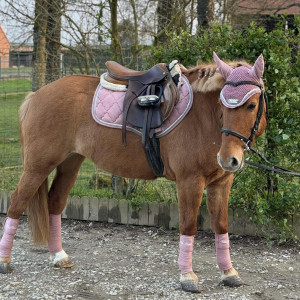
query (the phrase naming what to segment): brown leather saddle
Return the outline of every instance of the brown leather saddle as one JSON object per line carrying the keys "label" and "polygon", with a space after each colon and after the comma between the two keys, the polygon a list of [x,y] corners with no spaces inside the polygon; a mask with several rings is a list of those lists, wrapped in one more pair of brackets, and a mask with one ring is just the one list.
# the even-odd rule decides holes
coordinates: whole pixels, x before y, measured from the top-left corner
{"label": "brown leather saddle", "polygon": [[179,91],[171,75],[167,65],[161,63],[154,66],[150,69],[146,71],[137,71],[129,69],[113,61],[107,61],[106,65],[108,72],[105,78],[108,82],[127,85],[128,87],[124,100],[123,109],[122,142],[126,146],[126,122],[135,127],[140,128],[142,132],[142,144],[148,161],[155,175],[159,177],[163,175],[163,164],[160,157],[159,139],[155,137],[155,129],[160,127],[169,116],[179,99]]}

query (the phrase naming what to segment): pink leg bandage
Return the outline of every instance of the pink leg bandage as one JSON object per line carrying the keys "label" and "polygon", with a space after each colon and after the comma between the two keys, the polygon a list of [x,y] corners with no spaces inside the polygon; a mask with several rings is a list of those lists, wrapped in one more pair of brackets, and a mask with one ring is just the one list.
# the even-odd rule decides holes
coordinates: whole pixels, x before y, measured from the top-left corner
{"label": "pink leg bandage", "polygon": [[192,254],[194,242],[194,236],[192,236],[180,235],[180,241],[179,246],[180,250],[178,260],[179,269],[181,270],[181,274],[185,274],[193,271],[192,266]]}
{"label": "pink leg bandage", "polygon": [[5,222],[3,228],[3,235],[0,244],[0,257],[10,257],[11,252],[13,244],[13,240],[16,233],[19,222],[19,220],[17,219],[12,219],[8,217]]}
{"label": "pink leg bandage", "polygon": [[50,253],[56,253],[62,251],[62,247],[61,230],[61,215],[56,215],[50,214],[49,218],[50,220],[50,238],[48,246]]}
{"label": "pink leg bandage", "polygon": [[229,238],[228,233],[224,234],[215,234],[216,253],[217,263],[220,269],[224,271],[229,269],[232,268],[231,260],[229,250]]}

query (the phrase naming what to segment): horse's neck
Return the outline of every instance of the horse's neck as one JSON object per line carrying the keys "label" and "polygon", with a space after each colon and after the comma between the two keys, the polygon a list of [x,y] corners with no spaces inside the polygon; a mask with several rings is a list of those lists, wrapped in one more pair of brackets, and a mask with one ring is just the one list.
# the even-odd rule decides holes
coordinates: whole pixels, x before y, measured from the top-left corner
{"label": "horse's neck", "polygon": [[222,116],[221,107],[219,103],[219,99],[220,91],[213,91],[215,92],[203,93],[199,93],[201,92],[194,93],[193,111],[194,113],[201,122],[207,124],[207,126],[214,128],[215,127],[219,128],[222,125],[221,114]]}

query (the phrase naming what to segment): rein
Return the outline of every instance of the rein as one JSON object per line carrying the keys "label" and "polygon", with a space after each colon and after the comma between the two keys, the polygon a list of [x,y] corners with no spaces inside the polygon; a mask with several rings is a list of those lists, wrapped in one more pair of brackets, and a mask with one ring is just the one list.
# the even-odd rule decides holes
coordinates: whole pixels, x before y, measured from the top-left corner
{"label": "rein", "polygon": [[260,83],[252,81],[241,81],[237,82],[227,81],[224,85],[231,85],[235,87],[242,85],[246,85],[244,84],[259,86],[261,93],[259,101],[259,106],[256,119],[250,134],[249,138],[237,132],[230,129],[224,128],[221,129],[221,133],[225,133],[225,136],[232,135],[242,140],[245,144],[245,151],[250,151],[258,155],[265,162],[270,165],[270,167],[261,164],[255,163],[249,160],[245,160],[245,163],[249,164],[249,165],[264,169],[272,172],[286,174],[293,176],[300,177],[300,173],[290,171],[281,167],[274,165],[265,158],[263,154],[253,147],[252,146],[254,136],[259,126],[260,121],[262,116],[264,107],[264,103],[266,103],[266,115],[268,120],[268,100],[265,92],[262,85]]}

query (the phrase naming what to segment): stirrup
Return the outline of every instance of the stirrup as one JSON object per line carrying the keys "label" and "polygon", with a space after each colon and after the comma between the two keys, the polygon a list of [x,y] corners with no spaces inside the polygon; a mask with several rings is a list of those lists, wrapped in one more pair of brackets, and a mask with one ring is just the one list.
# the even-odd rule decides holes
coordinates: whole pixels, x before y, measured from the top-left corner
{"label": "stirrup", "polygon": [[[163,89],[161,85],[159,83],[157,86],[156,84],[153,90],[154,90],[149,93],[149,90],[151,90],[151,86],[150,86],[139,96],[137,101],[140,106],[149,106],[157,104],[160,100],[163,92]],[[158,90],[158,91],[155,90],[159,89]],[[154,92],[155,94],[152,93]]]}

